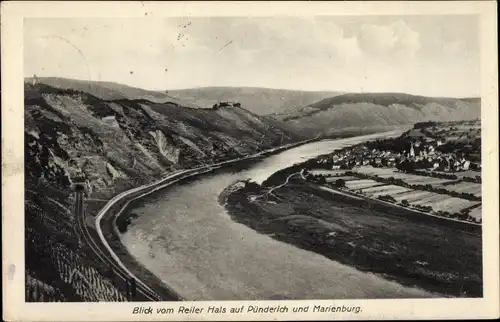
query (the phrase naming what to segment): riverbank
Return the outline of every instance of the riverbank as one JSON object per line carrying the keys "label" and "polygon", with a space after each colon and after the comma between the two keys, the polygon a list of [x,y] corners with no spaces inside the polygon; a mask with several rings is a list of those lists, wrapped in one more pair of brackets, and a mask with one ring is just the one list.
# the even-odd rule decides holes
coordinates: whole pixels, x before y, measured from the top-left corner
{"label": "riverbank", "polygon": [[[207,173],[214,175],[218,173],[232,171],[242,171],[266,157],[309,143],[320,140],[320,137],[310,139],[293,143],[263,151],[251,156],[244,157],[240,159],[226,161],[212,165],[188,170],[180,177],[168,182],[163,179],[135,192],[127,198],[123,198],[114,204],[101,219],[99,226],[108,244],[121,261],[130,271],[159,295],[164,300],[184,300],[181,296],[160,279],[152,273],[134,257],[126,247],[123,247],[121,236],[126,232],[128,227],[139,215],[128,210],[136,207],[148,201],[147,196],[157,191],[163,190],[178,182],[186,183],[192,181],[198,180],[202,174]],[[99,239],[97,231],[93,231],[94,238]],[[143,298],[138,298],[138,300],[146,300]],[[157,189],[161,184],[161,189]]]}
{"label": "riverbank", "polygon": [[[415,286],[446,297],[482,297],[482,269],[481,234],[463,230],[442,221],[432,220],[425,216],[412,214],[410,210],[399,209],[371,200],[355,198],[341,194],[334,195],[314,184],[308,183],[296,176],[285,186],[273,190],[272,194],[268,194],[270,187],[275,186],[268,181],[262,186],[252,182],[224,194],[223,204],[234,220],[275,239],[322,255],[330,259],[356,268],[360,270],[373,273],[406,286]],[[272,183],[284,182],[294,170],[273,174]]]}
{"label": "riverbank", "polygon": [[120,236],[125,249],[149,271],[186,299],[193,300],[266,300],[289,299],[333,299],[400,298],[429,298],[435,295],[415,287],[407,287],[328,259],[324,256],[277,241],[233,220],[218,200],[221,192],[237,180],[266,178],[277,170],[288,167],[305,158],[313,157],[324,151],[334,150],[346,144],[352,144],[379,136],[398,135],[392,132],[338,140],[329,140],[307,144],[264,158],[243,170],[237,170],[232,166],[184,180],[173,189],[162,189],[136,201],[127,209],[138,215],[126,232]]}

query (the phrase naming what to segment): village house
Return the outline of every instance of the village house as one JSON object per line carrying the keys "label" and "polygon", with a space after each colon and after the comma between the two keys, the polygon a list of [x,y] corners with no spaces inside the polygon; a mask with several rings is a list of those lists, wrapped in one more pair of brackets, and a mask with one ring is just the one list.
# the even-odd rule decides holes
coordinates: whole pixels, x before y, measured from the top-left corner
{"label": "village house", "polygon": [[461,159],[460,164],[461,170],[465,171],[469,170],[470,165],[470,161],[469,161],[464,158],[462,158],[462,161]]}

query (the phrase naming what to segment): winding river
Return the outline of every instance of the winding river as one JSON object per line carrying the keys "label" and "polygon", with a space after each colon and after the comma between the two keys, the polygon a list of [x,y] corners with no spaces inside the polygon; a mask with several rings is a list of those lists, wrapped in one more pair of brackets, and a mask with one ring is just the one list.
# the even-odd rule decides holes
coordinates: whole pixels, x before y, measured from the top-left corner
{"label": "winding river", "polygon": [[285,151],[267,158],[242,171],[203,175],[196,181],[178,184],[148,197],[142,205],[130,210],[140,215],[122,236],[122,241],[130,253],[154,274],[187,300],[253,300],[294,299],[401,298],[429,297],[433,295],[420,289],[405,287],[372,274],[362,272],[319,255],[275,240],[268,236],[260,234],[243,225],[234,222],[217,200],[221,191],[235,181],[248,178],[261,182],[278,170],[312,157],[378,137],[392,137],[400,135],[404,130],[337,140],[328,140],[311,143]]}

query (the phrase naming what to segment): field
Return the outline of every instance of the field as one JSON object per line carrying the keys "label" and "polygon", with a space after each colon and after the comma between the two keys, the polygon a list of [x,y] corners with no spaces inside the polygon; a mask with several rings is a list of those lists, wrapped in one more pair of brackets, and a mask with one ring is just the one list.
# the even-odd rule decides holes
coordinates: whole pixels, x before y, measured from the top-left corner
{"label": "field", "polygon": [[407,200],[411,204],[416,205],[427,206],[431,206],[434,211],[445,211],[453,213],[472,206],[479,203],[476,201],[471,201],[464,199],[459,198],[451,197],[447,195],[424,191],[414,190],[410,190],[410,191],[393,195],[392,195],[399,203],[403,200]]}
{"label": "field", "polygon": [[345,174],[346,170],[326,170],[314,169],[316,170],[312,170],[309,172],[313,175],[334,176],[340,176],[344,174]]}
{"label": "field", "polygon": [[[346,184],[346,188],[353,191],[360,191],[365,195],[371,198],[376,198],[383,195],[388,195],[393,197],[398,203],[404,200],[408,201],[411,205],[420,206],[431,206],[434,212],[441,211],[446,211],[452,213],[457,213],[464,209],[480,204],[476,201],[471,201],[464,199],[422,190],[417,190],[390,184],[386,184],[369,179],[360,179],[354,176],[343,175],[346,170],[315,170],[310,172],[317,175],[319,174],[327,176],[326,181],[332,183],[339,179],[343,179]],[[452,191],[468,193],[472,193],[476,196],[481,196],[481,184],[466,182],[444,185],[446,183],[452,183],[457,180],[452,180],[402,173],[389,168],[375,168],[371,166],[361,166],[354,171],[364,174],[371,175],[376,175],[385,178],[393,177],[396,179],[400,179],[409,184],[416,185],[425,185],[430,184],[436,187],[440,187]],[[479,213],[472,216],[480,216],[480,210]]]}
{"label": "field", "polygon": [[466,138],[473,139],[481,137],[481,124],[479,120],[475,121],[458,122],[451,122],[439,124],[426,128],[426,130],[434,134],[444,138],[449,141]]}
{"label": "field", "polygon": [[460,212],[461,210],[478,204],[478,202],[472,201],[467,200],[459,198],[449,197],[445,195],[437,194],[432,195],[434,196],[428,196],[427,198],[423,198],[412,203],[416,205],[430,206],[436,211],[446,211],[454,213]]}
{"label": "field", "polygon": [[387,178],[392,177],[396,179],[400,179],[409,184],[429,184],[433,185],[447,183],[454,180],[436,178],[424,176],[403,173],[391,168],[376,168],[369,166],[363,166],[356,169],[355,171],[361,173],[369,175],[376,175],[383,178]]}
{"label": "field", "polygon": [[[476,297],[482,295],[481,234],[475,231],[465,231],[461,228],[455,228],[452,222],[446,220],[436,221],[434,217],[413,215],[409,210],[394,207],[366,199],[355,199],[339,194],[334,195],[315,186],[303,182],[285,186],[274,191],[278,199],[274,202],[261,201],[248,203],[248,194],[262,193],[255,188],[243,188],[232,193],[227,197],[226,208],[233,219],[275,239],[292,244],[304,249],[319,253],[328,258],[364,271],[378,274],[407,286],[414,286],[447,296],[459,296]],[[383,189],[396,189],[395,186],[385,185]]]}
{"label": "field", "polygon": [[433,171],[432,172],[439,174],[443,174],[448,175],[452,174],[456,176],[457,176],[458,179],[461,179],[465,177],[474,178],[477,176],[481,176],[481,172],[479,171],[473,171],[469,170],[469,171],[456,172],[452,173],[447,172]]}
{"label": "field", "polygon": [[346,186],[347,188],[355,190],[362,189],[370,187],[384,185],[384,184],[377,182],[373,180],[367,179],[362,179],[358,180],[346,181]]}
{"label": "field", "polygon": [[451,191],[454,191],[462,193],[470,193],[476,196],[481,196],[481,193],[482,185],[478,183],[465,182],[461,182],[456,184],[451,185],[447,185],[442,188],[444,188]]}
{"label": "field", "polygon": [[410,190],[410,191],[397,194],[392,196],[397,201],[399,202],[403,200],[406,200],[411,203],[427,197],[435,195],[435,193],[425,191],[417,190]]}
{"label": "field", "polygon": [[360,178],[358,178],[354,176],[338,176],[336,177],[327,177],[326,180],[328,182],[334,182],[339,179],[346,181],[358,180]]}
{"label": "field", "polygon": [[[376,198],[383,195],[388,195],[394,198],[398,203],[404,200],[415,206],[431,206],[434,212],[441,211],[445,211],[451,213],[458,213],[462,210],[473,207],[481,203],[479,202],[450,196],[446,194],[440,194],[433,192],[413,189],[384,183],[369,179],[361,179],[355,175],[345,175],[346,170],[314,170],[310,172],[313,174],[326,176],[326,182],[333,183],[339,179],[344,179],[346,188],[355,192],[361,192],[366,196],[372,198]],[[393,168],[378,168],[370,166],[363,166],[352,169],[353,172],[366,175],[374,175],[383,178],[393,177],[411,185],[432,185],[433,187],[447,189],[445,190],[461,193],[469,193],[479,197],[481,196],[481,183],[461,182],[455,183],[462,177],[468,176],[474,177],[480,173],[472,171],[455,173],[459,179],[453,180],[410,174],[400,172]],[[481,217],[481,210],[474,210],[472,217]]]}
{"label": "field", "polygon": [[469,215],[474,218],[482,218],[482,206],[478,206],[480,207],[473,208],[470,212]]}
{"label": "field", "polygon": [[382,186],[376,186],[362,189],[362,192],[366,194],[367,196],[372,197],[377,197],[381,195],[390,195],[392,196],[396,194],[412,191],[412,189],[409,189],[404,187],[393,185],[384,185]]}

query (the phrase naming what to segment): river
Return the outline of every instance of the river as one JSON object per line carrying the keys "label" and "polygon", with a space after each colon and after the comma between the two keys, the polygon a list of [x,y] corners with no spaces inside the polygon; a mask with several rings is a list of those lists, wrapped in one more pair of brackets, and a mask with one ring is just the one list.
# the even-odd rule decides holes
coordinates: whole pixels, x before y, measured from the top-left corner
{"label": "river", "polygon": [[344,139],[319,141],[291,149],[269,157],[255,164],[249,169],[233,173],[221,173],[204,175],[195,181],[175,185],[147,198],[145,203],[130,210],[140,215],[122,236],[122,241],[130,253],[147,268],[187,300],[256,300],[289,299],[406,298],[428,297],[432,295],[420,289],[406,287],[373,274],[362,272],[312,252],[300,249],[258,233],[243,225],[234,222],[217,200],[220,192],[236,180],[249,178],[261,182],[278,170],[321,154],[378,137],[392,137],[402,134],[402,130]]}

